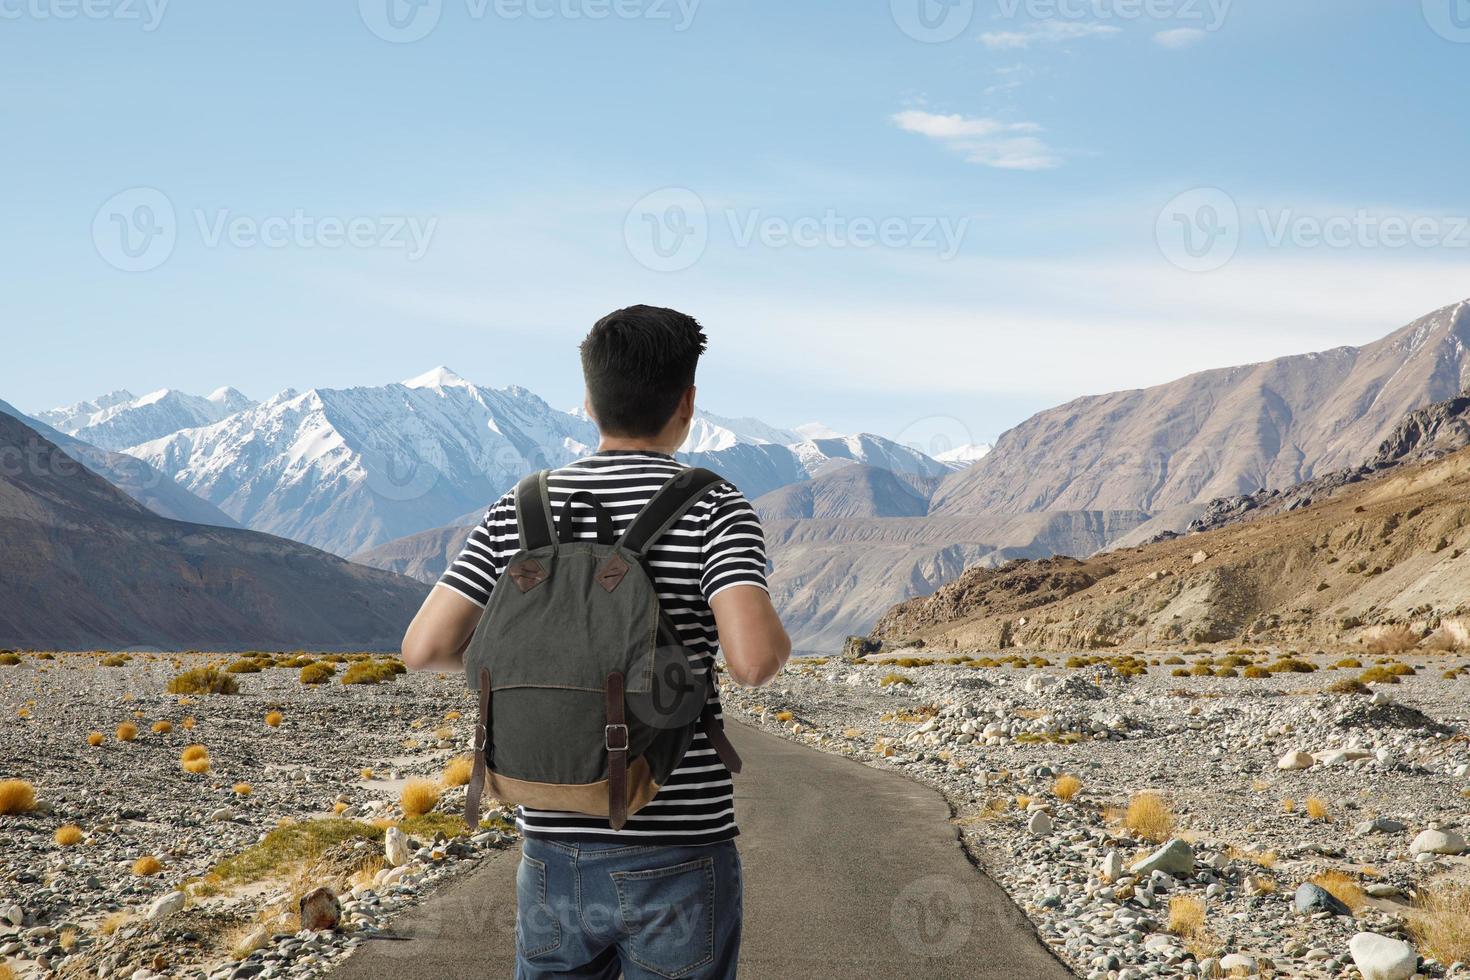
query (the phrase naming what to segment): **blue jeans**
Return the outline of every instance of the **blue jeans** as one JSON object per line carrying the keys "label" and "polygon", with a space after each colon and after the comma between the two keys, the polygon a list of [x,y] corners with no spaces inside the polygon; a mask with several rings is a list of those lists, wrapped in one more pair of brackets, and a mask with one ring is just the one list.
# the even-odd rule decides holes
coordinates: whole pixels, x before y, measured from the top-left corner
{"label": "blue jeans", "polygon": [[741,935],[743,889],[740,857],[733,842],[701,846],[628,845],[621,843],[587,843],[526,838],[517,875],[517,980],[541,980],[554,977],[593,980],[683,978],[690,980],[728,980],[735,977]]}

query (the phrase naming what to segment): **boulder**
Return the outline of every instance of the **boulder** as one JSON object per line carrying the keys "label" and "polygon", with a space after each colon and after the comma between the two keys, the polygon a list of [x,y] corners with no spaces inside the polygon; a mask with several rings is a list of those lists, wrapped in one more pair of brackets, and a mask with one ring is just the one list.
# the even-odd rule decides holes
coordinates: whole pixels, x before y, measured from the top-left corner
{"label": "boulder", "polygon": [[1375,933],[1359,933],[1350,940],[1349,949],[1353,961],[1365,980],[1409,980],[1416,972],[1418,959],[1415,949],[1410,944]]}
{"label": "boulder", "polygon": [[155,921],[182,911],[186,903],[186,895],[181,891],[173,891],[163,895],[150,904],[146,913],[146,918],[150,921]]}
{"label": "boulder", "polygon": [[302,897],[299,905],[301,928],[318,931],[336,929],[341,917],[341,906],[334,892],[328,887],[318,887]]}
{"label": "boulder", "polygon": [[1421,832],[1410,845],[1410,853],[1416,856],[1423,854],[1457,855],[1465,853],[1470,847],[1463,836],[1453,831],[1428,829]]}
{"label": "boulder", "polygon": [[1342,902],[1325,889],[1315,884],[1308,882],[1301,885],[1295,893],[1294,902],[1297,911],[1306,914],[1321,912],[1328,912],[1333,915],[1351,915],[1351,910]]}
{"label": "boulder", "polygon": [[1389,834],[1400,833],[1407,829],[1402,822],[1383,817],[1377,817],[1371,820],[1361,822],[1354,828],[1354,834],[1358,836],[1373,834]]}
{"label": "boulder", "polygon": [[1031,834],[1038,836],[1045,836],[1051,834],[1054,828],[1053,819],[1044,811],[1035,811],[1026,825],[1028,830]]}
{"label": "boulder", "polygon": [[1177,877],[1193,874],[1195,862],[1193,850],[1187,842],[1175,838],[1154,852],[1135,863],[1131,868],[1132,872],[1141,877],[1147,876],[1157,871]]}
{"label": "boulder", "polygon": [[1277,763],[1278,769],[1287,771],[1308,769],[1314,764],[1315,760],[1309,753],[1299,750],[1294,750],[1285,754]]}
{"label": "boulder", "polygon": [[386,863],[392,867],[400,867],[408,863],[411,859],[411,851],[407,835],[400,829],[396,827],[391,827],[386,830],[384,841],[384,855]]}
{"label": "boulder", "polygon": [[1227,976],[1232,975],[1237,971],[1243,971],[1248,975],[1256,973],[1256,961],[1254,957],[1237,952],[1224,955],[1219,962],[1219,967]]}
{"label": "boulder", "polygon": [[1117,881],[1123,874],[1125,867],[1122,855],[1116,850],[1109,850],[1103,859],[1100,869],[1100,877],[1105,881],[1111,883]]}

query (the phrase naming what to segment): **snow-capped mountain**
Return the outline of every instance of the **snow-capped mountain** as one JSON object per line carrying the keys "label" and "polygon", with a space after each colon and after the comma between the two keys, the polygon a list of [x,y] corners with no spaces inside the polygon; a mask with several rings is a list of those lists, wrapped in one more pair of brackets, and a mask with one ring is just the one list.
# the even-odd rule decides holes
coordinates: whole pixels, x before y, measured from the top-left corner
{"label": "snow-capped mountain", "polygon": [[968,444],[959,446],[953,449],[937,454],[934,458],[949,465],[954,469],[965,469],[977,462],[991,451],[992,446],[985,444]]}
{"label": "snow-capped mountain", "polygon": [[728,449],[736,445],[788,445],[800,441],[803,437],[795,431],[776,428],[754,418],[730,419],[701,410],[697,410],[688,438],[680,451],[688,453],[699,452],[713,452]]}
{"label": "snow-capped mountain", "polygon": [[562,464],[584,453],[597,437],[591,423],[553,408],[524,388],[491,389],[475,385],[442,367],[400,384],[339,390],[320,388],[301,393],[289,390],[253,408],[210,425],[180,431],[129,449],[249,527],[286,536],[342,555],[445,523],[492,500],[528,471]]}
{"label": "snow-capped mountain", "polygon": [[223,387],[204,397],[166,388],[140,396],[134,396],[126,390],[115,391],[91,401],[37,413],[34,417],[60,431],[94,445],[114,450],[163,437],[180,430],[214,423],[240,411],[253,407],[255,403],[234,388]]}

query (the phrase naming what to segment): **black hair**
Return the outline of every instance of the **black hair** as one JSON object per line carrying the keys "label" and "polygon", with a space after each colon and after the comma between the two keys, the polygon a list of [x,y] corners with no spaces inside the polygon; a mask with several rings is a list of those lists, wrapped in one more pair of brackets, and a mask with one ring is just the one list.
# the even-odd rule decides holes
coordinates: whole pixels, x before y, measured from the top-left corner
{"label": "black hair", "polygon": [[656,435],[669,422],[686,390],[694,384],[698,359],[707,347],[707,338],[696,319],[671,309],[637,305],[610,313],[595,324],[579,348],[591,410],[603,434],[635,438]]}

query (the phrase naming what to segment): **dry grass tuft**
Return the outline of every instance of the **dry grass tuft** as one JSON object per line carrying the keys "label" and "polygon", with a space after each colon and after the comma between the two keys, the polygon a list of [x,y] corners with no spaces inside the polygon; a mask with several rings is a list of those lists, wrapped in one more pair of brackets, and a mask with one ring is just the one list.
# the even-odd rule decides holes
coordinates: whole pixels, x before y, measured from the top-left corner
{"label": "dry grass tuft", "polygon": [[461,755],[450,760],[444,771],[443,781],[446,786],[453,787],[467,785],[471,777],[473,766],[473,758],[469,755]]}
{"label": "dry grass tuft", "polygon": [[1443,882],[1426,888],[1409,923],[1410,933],[1422,951],[1443,963],[1470,962],[1470,884],[1463,882]]}
{"label": "dry grass tuft", "polygon": [[441,792],[440,786],[434,782],[426,779],[411,779],[404,787],[400,796],[400,806],[405,816],[410,818],[424,815],[433,810],[440,800]]}
{"label": "dry grass tuft", "polygon": [[1332,819],[1330,811],[1325,801],[1318,797],[1313,796],[1306,799],[1305,810],[1309,819],[1315,822],[1328,822]]}
{"label": "dry grass tuft", "polygon": [[1170,838],[1177,826],[1177,820],[1162,796],[1152,792],[1143,792],[1137,794],[1131,799],[1124,817],[1124,822],[1128,829],[1141,838],[1157,843],[1163,843]]}
{"label": "dry grass tuft", "polygon": [[163,869],[163,864],[156,856],[148,855],[139,858],[134,861],[131,867],[132,875],[143,877],[150,876],[160,873]]}
{"label": "dry grass tuft", "polygon": [[173,728],[172,723],[166,720],[160,720],[153,723],[151,727],[152,732],[156,734],[167,734],[172,732]]}
{"label": "dry grass tuft", "polygon": [[137,738],[138,730],[136,725],[130,722],[124,722],[117,727],[115,734],[118,741],[123,742],[130,742]]}
{"label": "dry grass tuft", "polygon": [[185,718],[181,721],[180,726],[185,730],[192,731],[196,726],[197,722],[193,715]]}
{"label": "dry grass tuft", "polygon": [[335,664],[316,661],[301,668],[299,680],[302,685],[318,685],[328,683],[335,673]]}
{"label": "dry grass tuft", "polygon": [[99,931],[104,935],[109,936],[113,935],[116,931],[129,921],[130,917],[129,913],[123,911],[119,911],[111,914],[105,918],[99,927]]}
{"label": "dry grass tuft", "polygon": [[272,710],[266,714],[264,721],[267,726],[274,728],[279,726],[284,718],[283,713],[277,710]]}
{"label": "dry grass tuft", "polygon": [[206,758],[208,757],[208,750],[204,745],[198,744],[187,746],[180,755],[181,762],[186,762]]}
{"label": "dry grass tuft", "polygon": [[1198,937],[1203,931],[1205,920],[1205,903],[1202,897],[1189,895],[1178,895],[1169,899],[1167,931],[1187,941]]}
{"label": "dry grass tuft", "polygon": [[17,779],[0,780],[0,815],[14,815],[28,813],[34,810],[36,802],[34,787],[29,781]]}
{"label": "dry grass tuft", "polygon": [[1077,777],[1070,775],[1063,775],[1056,780],[1053,786],[1053,795],[1062,800],[1070,801],[1082,790],[1082,783]]}
{"label": "dry grass tuft", "polygon": [[445,721],[452,721],[459,720],[462,716],[461,712],[457,710],[451,710],[445,714]]}
{"label": "dry grass tuft", "polygon": [[1355,914],[1367,904],[1367,894],[1355,878],[1340,871],[1325,871],[1313,877],[1311,881],[1331,894],[1345,905]]}
{"label": "dry grass tuft", "polygon": [[55,843],[62,847],[71,847],[81,842],[84,838],[83,832],[77,825],[66,825],[57,829],[54,834]]}
{"label": "dry grass tuft", "polygon": [[212,764],[208,758],[204,758],[181,762],[181,769],[192,774],[201,775],[210,771]]}
{"label": "dry grass tuft", "polygon": [[360,778],[364,780],[370,780],[374,778],[374,772],[372,768],[369,767],[365,767],[360,770]]}
{"label": "dry grass tuft", "polygon": [[237,796],[244,797],[251,795],[253,792],[253,786],[245,781],[234,784],[233,791]]}
{"label": "dry grass tuft", "polygon": [[1284,813],[1289,814],[1296,813],[1298,804],[1296,799],[1287,797],[1281,801],[1281,806]]}
{"label": "dry grass tuft", "polygon": [[102,745],[105,740],[105,736],[100,732],[91,732],[87,737],[87,745],[95,747]]}
{"label": "dry grass tuft", "polygon": [[239,692],[238,680],[214,667],[206,667],[187,671],[176,676],[169,681],[167,688],[168,693],[186,695],[205,695],[214,694],[231,695]]}
{"label": "dry grass tuft", "polygon": [[1371,655],[1393,655],[1415,649],[1419,644],[1421,638],[1409,627],[1402,624],[1374,627],[1366,632],[1362,640],[1363,646]]}

